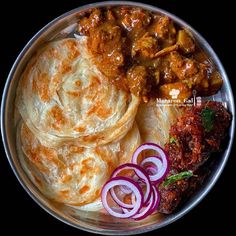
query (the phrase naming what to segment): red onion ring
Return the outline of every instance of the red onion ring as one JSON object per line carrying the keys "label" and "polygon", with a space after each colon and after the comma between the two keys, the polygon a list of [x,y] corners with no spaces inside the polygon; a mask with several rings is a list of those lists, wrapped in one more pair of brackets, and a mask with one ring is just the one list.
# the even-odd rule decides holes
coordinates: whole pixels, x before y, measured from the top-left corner
{"label": "red onion ring", "polygon": [[[141,167],[135,164],[131,163],[126,163],[128,164],[124,164],[115,169],[111,176],[111,178],[116,177],[121,171],[126,170],[130,170],[128,169],[134,170],[136,174],[139,178],[145,182],[146,186],[146,191],[144,195],[144,205],[147,204],[151,196],[151,183],[148,175],[145,170]],[[122,207],[127,208],[132,208],[133,206],[133,204],[127,204],[121,201],[117,196],[114,190],[115,189],[111,189],[111,195],[115,202]]]}
{"label": "red onion ring", "polygon": [[[126,177],[115,177],[113,178],[106,182],[107,183],[103,186],[101,195],[102,203],[107,212],[111,215],[116,217],[123,218],[128,218],[133,216],[138,213],[141,208],[143,205],[143,194],[140,186],[134,181],[133,180]],[[135,196],[136,200],[136,201],[132,210],[131,210],[126,213],[119,213],[113,210],[112,207],[110,207],[107,201],[107,197],[109,190],[113,189],[115,186],[119,186],[121,185],[125,186],[131,189]]]}
{"label": "red onion ring", "polygon": [[[129,209],[134,207],[134,204],[128,204],[119,199],[113,187],[110,191],[111,196],[112,198],[120,207]],[[123,187],[123,188],[126,186],[121,185],[120,188]],[[132,194],[132,189],[131,192]]]}
{"label": "red onion ring", "polygon": [[[157,183],[164,179],[167,174],[169,170],[168,156],[164,150],[159,146],[155,144],[151,143],[145,143],[137,148],[133,155],[132,159],[132,163],[137,164],[137,160],[140,153],[145,150],[152,150],[157,152],[160,156],[154,156],[145,158],[141,163],[141,166],[148,162],[150,162],[154,164],[157,167],[158,171],[155,175],[151,175],[149,176],[151,181],[155,183]],[[161,163],[162,163],[162,167],[160,168]],[[148,159],[149,161],[146,160]]]}
{"label": "red onion ring", "polygon": [[[145,207],[141,208],[139,212],[133,216],[131,217],[136,220],[141,220],[145,218],[149,215],[150,215],[150,211],[153,209],[154,199],[154,193],[152,192],[148,205]],[[124,212],[126,213],[128,210],[127,209],[123,209]]]}
{"label": "red onion ring", "polygon": [[[160,202],[160,195],[157,188],[156,184],[160,182],[166,176],[169,169],[168,157],[164,150],[159,146],[155,144],[151,143],[147,143],[138,147],[134,153],[132,159],[132,163],[124,164],[115,169],[112,175],[110,180],[103,186],[102,193],[102,202],[104,207],[110,215],[121,218],[132,218],[136,220],[141,220],[145,218],[157,210]],[[137,165],[137,161],[139,154],[143,151],[150,149],[156,151],[160,156],[150,156],[145,158],[141,161],[140,165]],[[116,185],[123,194],[131,194],[131,204],[127,204],[120,199],[115,191]],[[120,176],[116,176],[124,170],[132,170],[136,173],[129,178]],[[115,206],[110,207],[107,201],[107,195],[109,191],[110,195],[120,208],[114,207]],[[143,187],[146,187],[145,195],[143,192]]]}
{"label": "red onion ring", "polygon": [[[136,220],[141,220],[152,214],[153,212],[157,210],[159,204],[160,198],[160,196],[158,192],[156,187],[154,186],[152,186],[152,193],[151,197],[147,206],[142,208],[141,209],[138,213],[133,216],[132,218]],[[122,207],[123,212],[126,213],[130,211]],[[132,202],[134,202],[134,196],[132,193]]]}
{"label": "red onion ring", "polygon": [[133,191],[125,186],[120,186],[120,190],[124,193],[127,194],[131,194],[132,192]]}
{"label": "red onion ring", "polygon": [[150,175],[148,176],[155,175],[153,174],[157,173],[157,171],[158,171],[154,165],[152,166],[145,167],[146,172]]}
{"label": "red onion ring", "polygon": [[[143,166],[147,163],[153,163],[156,167],[157,171],[153,174],[149,174],[149,177],[151,181],[157,183],[161,181],[166,175],[168,171],[168,165],[167,161],[163,161],[163,163],[160,159],[160,157],[154,156],[150,157],[148,157],[143,160],[140,165]],[[147,171],[146,167],[145,170]]]}
{"label": "red onion ring", "polygon": [[160,201],[160,195],[156,186],[153,185],[152,187],[154,195],[154,203],[152,208],[149,213],[151,214],[158,209],[158,208]]}

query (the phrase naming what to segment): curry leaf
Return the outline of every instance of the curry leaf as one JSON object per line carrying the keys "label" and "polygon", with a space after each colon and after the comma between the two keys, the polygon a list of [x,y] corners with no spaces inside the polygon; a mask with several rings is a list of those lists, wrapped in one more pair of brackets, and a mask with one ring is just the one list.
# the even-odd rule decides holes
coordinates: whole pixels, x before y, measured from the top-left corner
{"label": "curry leaf", "polygon": [[212,110],[208,108],[204,108],[201,113],[202,120],[203,126],[206,132],[210,132],[213,128],[214,121],[215,115],[215,111]]}
{"label": "curry leaf", "polygon": [[192,171],[185,171],[174,175],[172,175],[166,178],[162,185],[165,187],[169,186],[168,185],[173,183],[179,180],[180,180],[190,177],[195,176]]}
{"label": "curry leaf", "polygon": [[170,137],[169,141],[170,143],[171,144],[176,142],[176,138],[174,137]]}

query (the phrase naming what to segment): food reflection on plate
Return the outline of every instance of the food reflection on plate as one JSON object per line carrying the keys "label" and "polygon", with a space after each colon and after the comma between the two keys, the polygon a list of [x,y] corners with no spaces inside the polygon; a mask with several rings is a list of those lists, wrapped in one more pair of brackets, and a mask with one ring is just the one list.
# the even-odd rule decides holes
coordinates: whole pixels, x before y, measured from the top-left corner
{"label": "food reflection on plate", "polygon": [[[220,151],[222,142],[227,135],[231,120],[231,116],[225,107],[219,102],[195,99],[213,95],[220,91],[223,81],[219,72],[209,57],[200,47],[189,31],[178,26],[169,17],[138,8],[137,7],[120,7],[95,8],[81,14],[74,29],[73,36],[53,40],[45,44],[32,56],[23,73],[17,89],[16,106],[21,118],[17,126],[17,148],[20,161],[27,175],[42,193],[50,199],[88,211],[103,211],[115,217],[141,220],[157,212],[170,215],[185,200],[199,188],[211,171],[207,162],[213,153]],[[157,101],[165,101],[161,106]]]}

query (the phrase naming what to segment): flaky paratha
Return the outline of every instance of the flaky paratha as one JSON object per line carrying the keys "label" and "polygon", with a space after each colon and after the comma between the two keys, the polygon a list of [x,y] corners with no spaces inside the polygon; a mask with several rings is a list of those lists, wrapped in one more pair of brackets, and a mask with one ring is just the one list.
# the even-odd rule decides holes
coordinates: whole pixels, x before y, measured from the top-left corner
{"label": "flaky paratha", "polygon": [[90,56],[86,49],[84,40],[72,39],[65,39],[57,41],[51,42],[43,48],[31,59],[24,72],[18,88],[17,104],[19,111],[25,122],[30,129],[45,146],[58,146],[65,142],[75,141],[81,146],[96,146],[120,139],[126,134],[132,125],[139,103],[139,99],[133,95],[117,88],[109,79],[102,75],[90,61]]}
{"label": "flaky paratha", "polygon": [[147,103],[144,103],[140,104],[136,117],[136,119],[139,129],[142,141],[143,142],[151,142],[156,143],[162,146],[168,141],[169,135],[169,130],[171,126],[177,119],[182,113],[182,109],[180,107],[174,106],[157,106],[155,100],[152,100]]}
{"label": "flaky paratha", "polygon": [[108,180],[112,172],[117,166],[125,161],[128,162],[131,160],[132,154],[131,150],[128,145],[124,145],[124,143],[128,142],[133,151],[140,143],[140,137],[137,125],[135,124],[122,141],[92,148],[86,148],[73,145],[65,145],[55,148],[50,148],[42,145],[35,135],[30,130],[25,124],[21,122],[17,130],[17,148],[21,163],[24,169],[33,182],[40,190],[44,194],[51,199],[64,203],[72,205],[81,206],[85,209],[90,210],[96,209],[101,205],[97,202],[100,195],[100,191],[105,182]]}

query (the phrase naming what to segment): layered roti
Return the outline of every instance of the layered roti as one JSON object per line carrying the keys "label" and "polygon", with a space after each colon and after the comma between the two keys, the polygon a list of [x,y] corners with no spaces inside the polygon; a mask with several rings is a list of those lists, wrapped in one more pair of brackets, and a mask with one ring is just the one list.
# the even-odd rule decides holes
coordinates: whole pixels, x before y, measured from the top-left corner
{"label": "layered roti", "polygon": [[168,140],[169,138],[169,130],[172,124],[174,124],[179,116],[182,114],[183,110],[180,108],[176,106],[157,106],[156,101],[151,99],[148,103],[144,103],[140,104],[136,117],[136,120],[139,128],[140,134],[142,138],[142,142],[151,142],[156,143],[163,147]]}
{"label": "layered roti", "polygon": [[86,49],[86,39],[74,39],[70,38],[57,41],[51,42],[36,53],[27,66],[23,74],[18,90],[17,105],[20,113],[24,121],[30,129],[37,137],[43,145],[51,147],[59,146],[67,142],[77,142],[77,145],[85,147],[96,146],[119,140],[126,134],[133,124],[139,103],[139,99],[133,95],[117,88],[107,77],[103,76],[91,62],[91,57]]}
{"label": "layered roti", "polygon": [[[83,206],[83,210],[93,210],[101,206],[99,198],[101,189],[104,184],[109,178],[112,172],[120,163],[127,162],[131,159],[132,153],[130,149],[123,141],[92,148],[88,148],[71,145],[63,145],[58,148],[50,148],[42,145],[35,135],[30,130],[27,125],[21,122],[18,127],[17,132],[17,147],[21,163],[24,169],[32,181],[44,195],[53,200],[67,204],[78,206]],[[135,124],[124,138],[124,141],[129,143],[132,148],[137,148],[140,143],[140,137],[137,125]]]}

